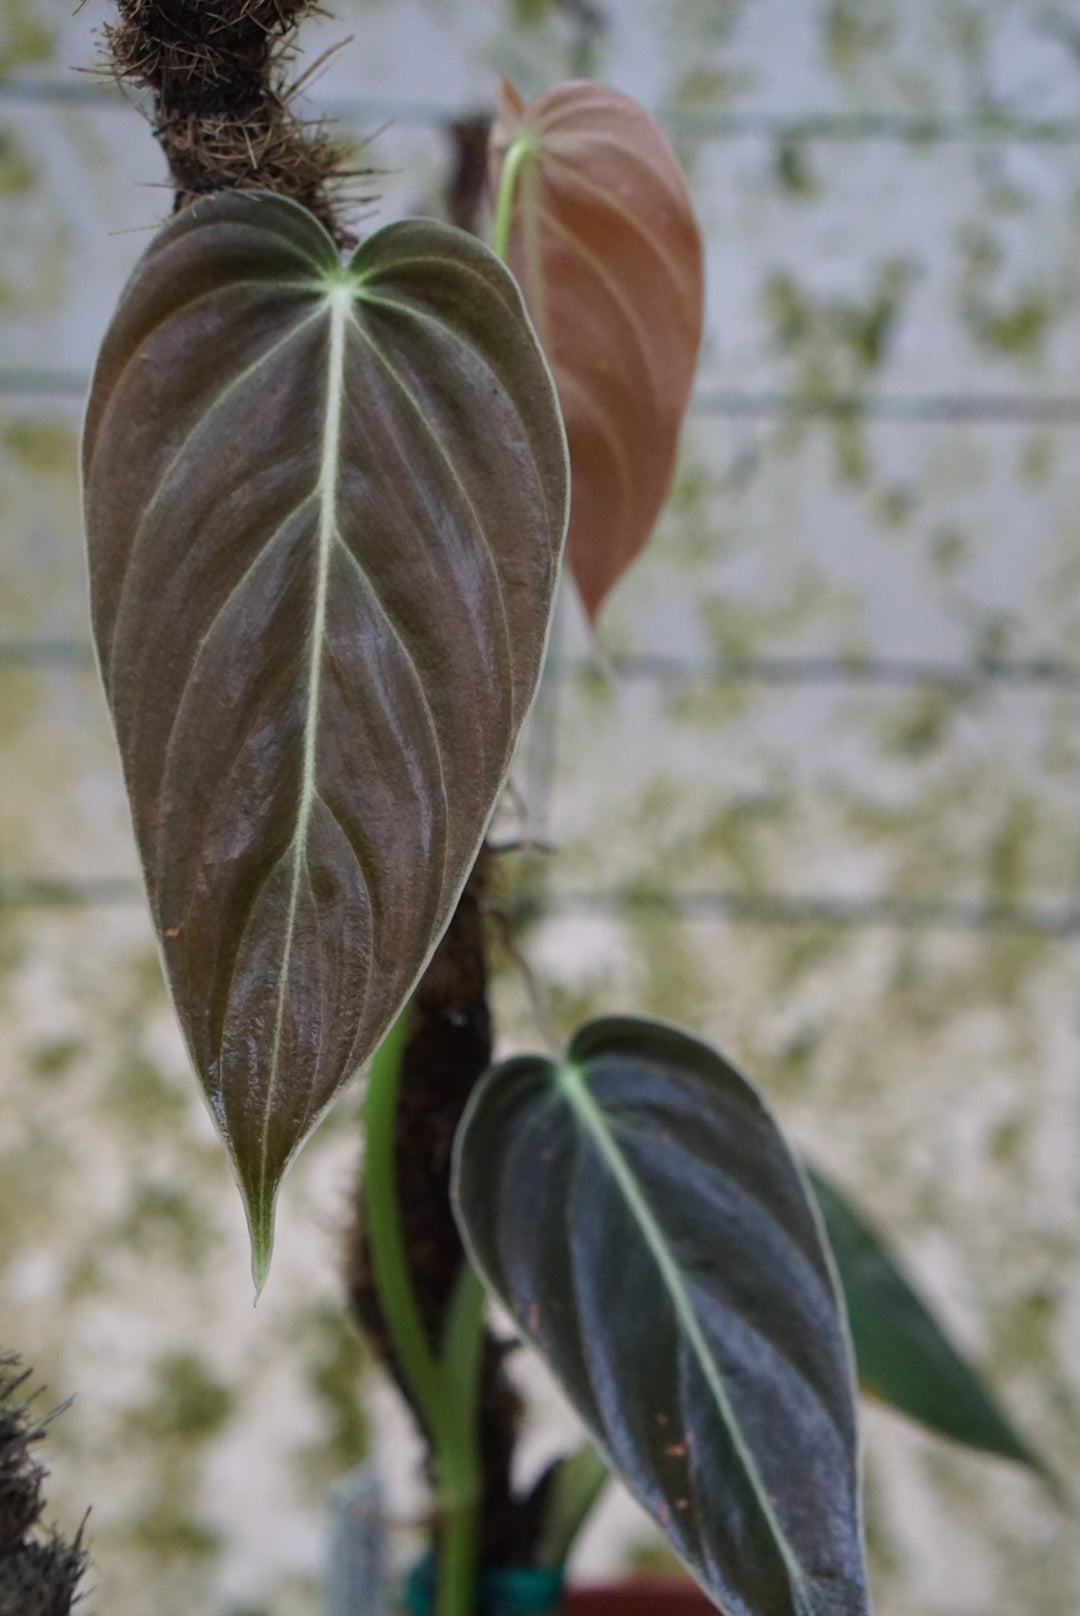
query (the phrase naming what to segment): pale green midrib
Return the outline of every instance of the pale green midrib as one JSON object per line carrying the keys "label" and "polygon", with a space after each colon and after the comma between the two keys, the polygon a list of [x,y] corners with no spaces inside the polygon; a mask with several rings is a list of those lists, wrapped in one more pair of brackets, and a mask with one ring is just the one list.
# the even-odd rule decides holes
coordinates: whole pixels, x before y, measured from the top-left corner
{"label": "pale green midrib", "polygon": [[266,1187],[268,1164],[269,1124],[277,1085],[289,974],[301,882],[306,861],[308,829],[317,792],[316,778],[318,726],[330,559],[337,531],[336,512],[344,369],[345,330],[351,293],[345,283],[333,286],[326,294],[330,323],[326,402],[317,490],[318,510],[316,585],[311,631],[300,793],[292,845],[292,864],[289,902],[278,982],[271,1066],[264,1109],[260,1166],[260,1210],[265,1216]]}
{"label": "pale green midrib", "polygon": [[[451,809],[442,741],[429,693],[408,643],[399,625],[393,621],[371,577],[367,575],[353,551],[338,535],[341,547],[363,581],[367,596],[382,618],[412,675],[428,724],[439,775],[439,789],[444,808],[446,829],[449,834]],[[389,361],[356,316],[350,302],[346,317],[357,336],[364,341],[393,381],[404,387]],[[442,852],[441,893],[445,897],[449,878],[450,839],[447,833]],[[423,420],[419,407],[406,389],[406,395]]]}
{"label": "pale green midrib", "polygon": [[710,1352],[678,1268],[671,1255],[660,1226],[642,1194],[601,1109],[592,1096],[579,1068],[568,1063],[556,1067],[556,1081],[563,1095],[596,1146],[622,1194],[659,1269],[666,1290],[745,1469],[753,1491],[787,1569],[796,1595],[805,1601],[808,1614],[817,1608],[803,1573],[770,1502],[765,1485],[730,1402],[720,1374]]}

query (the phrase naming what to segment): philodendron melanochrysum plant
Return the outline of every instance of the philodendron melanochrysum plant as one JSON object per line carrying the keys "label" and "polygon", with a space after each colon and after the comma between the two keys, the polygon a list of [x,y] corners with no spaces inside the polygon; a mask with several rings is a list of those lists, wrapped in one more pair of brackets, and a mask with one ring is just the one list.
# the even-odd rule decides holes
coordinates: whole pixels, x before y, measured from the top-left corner
{"label": "philodendron melanochrysum plant", "polygon": [[[670,478],[702,329],[702,248],[680,169],[654,122],[627,98],[599,85],[571,82],[526,105],[504,84],[490,143],[495,248],[430,219],[388,224],[345,259],[322,224],[290,198],[254,191],[216,194],[188,205],[151,243],[123,293],[97,362],[83,445],[94,633],[164,966],[185,1040],[245,1199],[257,1289],[268,1276],[277,1190],[290,1160],[341,1086],[369,1062],[365,1193],[372,1266],[399,1373],[424,1421],[440,1502],[438,1616],[468,1616],[475,1604],[479,1477],[476,1390],[484,1283],[556,1374],[600,1454],[651,1513],[695,1578],[727,1616],[860,1616],[868,1607],[861,1540],[852,1328],[860,1375],[888,1399],[952,1436],[1015,1458],[1029,1457],[869,1231],[829,1186],[809,1180],[759,1096],[715,1051],[669,1026],[618,1016],[581,1027],[562,1058],[519,1057],[492,1068],[473,1094],[455,1143],[454,1209],[469,1255],[437,1344],[420,1322],[396,1197],[393,1148],[399,1057],[410,996],[452,915],[480,848],[539,679],[563,551],[589,618],[651,532]],[[604,1469],[588,1448],[554,1475],[537,1560],[561,1558]]]}

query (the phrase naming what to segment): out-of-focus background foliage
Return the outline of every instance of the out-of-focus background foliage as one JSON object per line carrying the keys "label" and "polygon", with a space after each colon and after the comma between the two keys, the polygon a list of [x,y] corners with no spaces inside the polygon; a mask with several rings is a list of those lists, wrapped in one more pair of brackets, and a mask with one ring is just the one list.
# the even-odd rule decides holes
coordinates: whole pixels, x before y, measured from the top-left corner
{"label": "out-of-focus background foliage", "polygon": [[[1080,318],[1080,15],[1063,0],[392,0],[340,0],[304,34],[305,62],[352,33],[307,89],[379,168],[363,228],[407,208],[442,208],[456,113],[485,110],[499,71],[528,94],[567,74],[595,73],[661,110],[686,164],[708,242],[709,334],[673,500],[653,546],[601,615],[604,671],[568,598],[517,785],[554,856],[506,865],[506,900],[563,1029],[593,1011],[632,1008],[677,1020],[714,1040],[763,1086],[797,1140],[871,1211],[1028,1435],[1065,1478],[1080,1475]],[[340,1103],[289,1179],[272,1284],[253,1313],[240,1206],[174,1032],[143,907],[105,710],[91,662],[75,471],[81,395],[113,298],[171,199],[141,110],[88,74],[105,0],[0,0],[0,1341],[35,1363],[53,1398],[77,1398],[53,1433],[55,1509],[70,1526],[91,1502],[97,1610],[110,1616],[307,1616],[316,1610],[327,1485],[366,1451],[362,1352],[344,1319],[336,1262],[357,1151],[358,1093]],[[1076,1616],[1080,1533],[1025,1473],[964,1455],[871,1408],[866,1415],[867,1527],[879,1616]],[[655,1550],[631,1506],[611,1504],[585,1550],[589,1566]],[[534,1039],[527,994],[509,967],[497,988],[504,1047]]]}

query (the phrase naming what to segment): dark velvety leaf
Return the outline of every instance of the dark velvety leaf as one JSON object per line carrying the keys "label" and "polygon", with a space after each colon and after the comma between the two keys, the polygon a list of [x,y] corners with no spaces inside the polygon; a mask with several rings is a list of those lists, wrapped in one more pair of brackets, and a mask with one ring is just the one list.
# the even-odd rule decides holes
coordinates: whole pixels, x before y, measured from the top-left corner
{"label": "dark velvety leaf", "polygon": [[1014,1431],[971,1365],[962,1357],[904,1275],[891,1253],[838,1190],[816,1171],[807,1172],[823,1217],[845,1298],[860,1382],[867,1391],[945,1437],[1040,1470],[1044,1468]]}
{"label": "dark velvety leaf", "polygon": [[647,541],[667,492],[700,344],[703,318],[702,244],[681,170],[660,129],[640,106],[615,90],[595,83],[573,82],[553,87],[526,106],[506,83],[500,87],[491,144],[492,184],[496,195],[504,163],[513,149],[517,178],[507,253],[551,362],[567,427],[572,469],[572,512],[566,555],[587,612],[594,618],[604,597]]}
{"label": "dark velvety leaf", "polygon": [[458,1217],[479,1270],[555,1373],[598,1445],[727,1616],[861,1616],[867,1609],[860,1533],[854,1380],[842,1312],[817,1214],[799,1169],[757,1093],[712,1050],[670,1027],[624,1017],[591,1022],[577,1033],[562,1065],[530,1055],[510,1060],[490,1072],[471,1104],[457,1141],[455,1192]]}
{"label": "dark velvety leaf", "polygon": [[475,855],[538,679],[566,518],[567,456],[553,386],[511,276],[479,242],[440,224],[409,220],[378,232],[345,265],[324,229],[295,203],[252,193],[219,196],[185,210],[154,240],[124,292],[99,356],[84,435],[84,476],[94,627],[155,923],[183,1032],[246,1197],[257,1275],[268,1263],[275,1190],[291,1156],[337,1089],[369,1054],[400,1009],[448,919]]}

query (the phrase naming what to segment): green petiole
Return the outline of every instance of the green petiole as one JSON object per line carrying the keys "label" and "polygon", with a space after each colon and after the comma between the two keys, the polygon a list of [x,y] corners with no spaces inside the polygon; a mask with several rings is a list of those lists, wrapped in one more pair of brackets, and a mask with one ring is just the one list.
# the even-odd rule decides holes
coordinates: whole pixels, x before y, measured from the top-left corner
{"label": "green petiole", "polygon": [[501,261],[506,261],[513,204],[519,172],[525,159],[532,156],[537,148],[532,137],[519,135],[511,144],[505,157],[500,178],[493,228],[492,250]]}
{"label": "green petiole", "polygon": [[407,1005],[372,1059],[365,1102],[364,1189],[367,1233],[375,1282],[383,1314],[404,1377],[414,1397],[433,1449],[443,1527],[440,1539],[436,1616],[471,1616],[478,1546],[478,1516],[481,1494],[476,1405],[483,1326],[484,1289],[466,1261],[451,1301],[439,1357],[430,1348],[411,1281],[397,1195],[394,1142],[400,1067],[409,1010]]}

